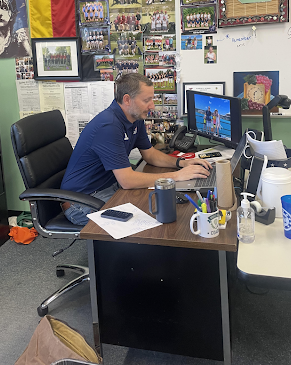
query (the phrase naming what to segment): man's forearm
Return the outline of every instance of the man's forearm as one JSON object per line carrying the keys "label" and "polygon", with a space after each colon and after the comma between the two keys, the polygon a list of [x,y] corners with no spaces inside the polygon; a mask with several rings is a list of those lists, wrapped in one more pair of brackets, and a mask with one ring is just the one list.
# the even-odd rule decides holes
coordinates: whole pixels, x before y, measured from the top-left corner
{"label": "man's forearm", "polygon": [[130,172],[129,170],[127,176],[123,175],[124,176],[118,175],[118,169],[115,175],[119,183],[123,189],[132,189],[145,188],[154,186],[155,181],[160,178],[171,178],[175,180],[178,178],[177,173],[177,171],[172,172],[160,173],[146,173],[135,171],[133,171],[132,168]]}
{"label": "man's forearm", "polygon": [[144,160],[148,163],[154,166],[161,167],[176,167],[176,158],[168,155],[154,148],[152,148],[148,151],[141,151]]}

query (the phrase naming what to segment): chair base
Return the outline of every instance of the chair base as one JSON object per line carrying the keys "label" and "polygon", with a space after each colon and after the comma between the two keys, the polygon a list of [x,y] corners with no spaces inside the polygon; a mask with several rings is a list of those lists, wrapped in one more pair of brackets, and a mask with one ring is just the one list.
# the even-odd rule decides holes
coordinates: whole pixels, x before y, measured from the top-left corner
{"label": "chair base", "polygon": [[76,286],[86,281],[90,281],[89,274],[89,268],[87,267],[76,265],[68,265],[64,264],[66,265],[57,265],[56,269],[56,273],[58,277],[65,275],[65,271],[71,271],[76,273],[80,275],[79,276],[71,281],[61,288],[44,300],[41,304],[37,309],[38,315],[41,317],[45,316],[48,312],[48,305],[53,301],[60,297],[63,294],[74,288]]}

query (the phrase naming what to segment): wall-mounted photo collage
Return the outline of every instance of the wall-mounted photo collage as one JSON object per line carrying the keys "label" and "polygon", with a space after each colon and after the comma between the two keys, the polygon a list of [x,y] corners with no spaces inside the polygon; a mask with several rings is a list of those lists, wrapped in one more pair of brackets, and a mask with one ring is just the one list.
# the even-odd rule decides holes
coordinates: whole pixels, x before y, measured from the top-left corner
{"label": "wall-mounted photo collage", "polygon": [[154,146],[157,143],[168,143],[172,137],[175,130],[175,121],[178,117],[177,104],[177,94],[158,93],[154,94],[154,98],[153,100],[156,108],[148,113],[148,117],[145,121],[146,128],[147,132],[151,137],[151,141]]}
{"label": "wall-mounted photo collage", "polygon": [[[111,81],[118,79],[122,75],[128,73],[142,73],[152,80],[156,94],[161,96],[161,104],[157,104],[157,109],[149,117],[153,119],[160,119],[174,120],[177,118],[176,73],[177,56],[176,49],[175,9],[175,2],[171,0],[158,1],[154,0],[103,0],[87,2],[79,0],[78,5],[82,60],[86,61],[86,74],[96,80]],[[171,95],[165,99],[164,95]],[[171,98],[172,102],[168,102]]]}

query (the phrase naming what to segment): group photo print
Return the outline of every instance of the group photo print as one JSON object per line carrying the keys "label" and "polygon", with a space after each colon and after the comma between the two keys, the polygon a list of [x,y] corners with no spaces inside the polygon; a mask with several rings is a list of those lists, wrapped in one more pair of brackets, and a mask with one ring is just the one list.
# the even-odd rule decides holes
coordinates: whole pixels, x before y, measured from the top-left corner
{"label": "group photo print", "polygon": [[159,66],[159,53],[148,53],[144,54],[144,61],[145,65]]}
{"label": "group photo print", "polygon": [[135,31],[140,31],[142,30],[141,25],[142,14],[141,13],[141,8],[137,7],[138,8],[131,8],[121,7],[119,8],[115,8],[111,9],[110,14],[110,24],[111,30],[112,32]]}
{"label": "group photo print", "polygon": [[94,58],[94,70],[101,69],[108,69],[113,68],[114,64],[114,55],[110,55],[104,54],[106,55],[95,55]]}
{"label": "group photo print", "polygon": [[164,2],[159,5],[147,5],[142,8],[143,13],[142,14],[142,18],[143,30],[145,34],[164,33],[175,33],[175,2]]}
{"label": "group photo print", "polygon": [[81,37],[82,41],[81,39],[82,52],[90,52],[99,53],[110,52],[110,35],[108,31],[108,27],[97,27],[99,28],[91,27],[82,27],[80,30]]}
{"label": "group photo print", "polygon": [[72,70],[71,55],[71,47],[59,46],[50,46],[46,47],[42,47],[42,52],[44,68],[45,71],[49,71],[52,70],[57,71]]}
{"label": "group photo print", "polygon": [[115,54],[121,56],[135,56],[142,55],[142,33],[140,32],[122,32],[120,33],[112,33],[111,36],[111,47],[113,54]]}
{"label": "group photo print", "polygon": [[109,7],[110,9],[119,7],[123,7],[124,6],[128,8],[132,8],[141,7],[142,5],[142,0],[109,0]]}
{"label": "group photo print", "polygon": [[175,76],[176,78],[175,71],[173,68],[146,68],[145,70],[145,74],[153,83],[155,92],[156,91],[173,91],[173,93],[176,89]]}
{"label": "group photo print", "polygon": [[113,69],[101,69],[100,71],[100,75],[101,81],[114,81]]}
{"label": "group photo print", "polygon": [[162,51],[162,42],[163,44],[162,36],[144,36],[143,41],[144,39],[144,51],[147,52],[157,52]]}
{"label": "group photo print", "polygon": [[99,25],[107,25],[109,18],[108,20],[109,9],[107,0],[98,0],[100,1],[91,2],[79,1],[79,8],[80,20],[81,24],[90,24],[99,23]]}
{"label": "group photo print", "polygon": [[116,80],[120,77],[125,74],[134,73],[138,73],[143,74],[143,60],[142,56],[138,56],[130,59],[116,56],[115,58],[114,77]]}
{"label": "group photo print", "polygon": [[216,32],[216,5],[208,5],[206,6],[199,6],[195,7],[191,6],[184,6],[181,8],[182,22],[182,34],[201,33],[207,33]]}

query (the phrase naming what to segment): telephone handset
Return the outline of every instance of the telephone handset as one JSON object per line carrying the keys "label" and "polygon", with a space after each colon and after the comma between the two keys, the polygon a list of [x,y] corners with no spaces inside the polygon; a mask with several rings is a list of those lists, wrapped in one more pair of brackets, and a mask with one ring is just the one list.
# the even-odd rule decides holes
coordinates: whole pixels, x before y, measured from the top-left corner
{"label": "telephone handset", "polygon": [[193,147],[196,138],[197,132],[191,131],[187,131],[187,126],[183,126],[178,128],[170,142],[169,145],[170,148],[174,148],[180,151],[184,152],[188,152],[191,147]]}

